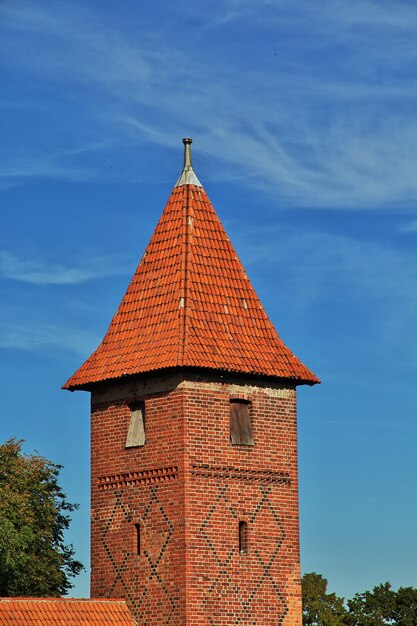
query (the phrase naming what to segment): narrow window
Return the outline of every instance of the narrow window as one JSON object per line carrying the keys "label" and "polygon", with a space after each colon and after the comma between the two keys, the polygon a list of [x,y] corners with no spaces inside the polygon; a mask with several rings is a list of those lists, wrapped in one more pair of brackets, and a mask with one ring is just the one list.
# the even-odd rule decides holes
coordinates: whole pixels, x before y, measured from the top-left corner
{"label": "narrow window", "polygon": [[246,554],[248,551],[248,535],[247,522],[243,521],[239,521],[239,526],[238,530],[239,536],[239,553],[242,554]]}
{"label": "narrow window", "polygon": [[139,555],[141,554],[141,528],[139,523],[137,523],[133,525],[135,530],[134,537],[134,549],[136,554]]}
{"label": "narrow window", "polygon": [[125,447],[127,448],[141,446],[145,445],[145,418],[144,403],[142,402],[130,406],[131,413],[129,429],[128,432]]}
{"label": "narrow window", "polygon": [[247,401],[231,399],[230,402],[230,440],[233,445],[239,445],[250,446],[254,445],[253,441],[250,414],[250,410],[249,412],[250,405]]}

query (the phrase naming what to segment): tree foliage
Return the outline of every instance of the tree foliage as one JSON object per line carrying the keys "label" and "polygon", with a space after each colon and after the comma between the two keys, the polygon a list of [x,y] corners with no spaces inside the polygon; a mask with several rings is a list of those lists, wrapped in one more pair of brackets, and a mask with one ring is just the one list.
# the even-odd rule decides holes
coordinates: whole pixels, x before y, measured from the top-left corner
{"label": "tree foliage", "polygon": [[327,594],[327,580],[319,574],[313,572],[304,575],[302,581],[303,620],[304,626],[338,626],[343,623],[343,619],[346,612],[344,606],[344,599],[339,597],[335,593]]}
{"label": "tree foliage", "polygon": [[353,598],[347,601],[347,608],[344,604],[344,599],[333,594],[327,594],[327,580],[320,575],[315,573],[304,574],[302,581],[303,613],[303,626],[417,626],[417,589],[410,587],[401,587],[395,592],[388,581],[377,586],[371,591],[356,594]]}
{"label": "tree foliage", "polygon": [[395,605],[395,593],[392,589],[389,582],[376,586],[371,593],[369,590],[362,593],[357,593],[354,598],[348,601],[349,612],[347,618],[347,624],[350,626],[385,626],[391,623]]}
{"label": "tree foliage", "polygon": [[11,439],[0,447],[0,596],[58,596],[67,592],[72,586],[70,579],[83,569],[82,564],[74,558],[74,550],[72,546],[64,543],[64,531],[69,527],[70,519],[69,513],[75,510],[78,505],[69,503],[58,482],[60,466],[38,455],[27,455],[22,452],[22,441]]}
{"label": "tree foliage", "polygon": [[390,583],[385,583],[374,587],[373,591],[366,591],[363,593],[357,593],[354,598],[348,601],[348,605],[349,609],[346,622],[347,626],[416,626],[417,622],[417,589],[410,587],[400,587],[397,592],[392,589]]}

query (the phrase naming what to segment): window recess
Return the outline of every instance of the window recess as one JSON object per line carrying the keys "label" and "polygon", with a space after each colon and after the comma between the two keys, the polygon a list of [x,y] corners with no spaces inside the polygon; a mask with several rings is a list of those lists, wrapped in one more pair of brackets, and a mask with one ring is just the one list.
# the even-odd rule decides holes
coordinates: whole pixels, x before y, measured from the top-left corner
{"label": "window recess", "polygon": [[142,554],[141,553],[141,527],[139,523],[135,523],[134,526],[134,552],[138,555]]}
{"label": "window recess", "polygon": [[240,554],[247,554],[248,550],[248,526],[246,521],[239,521],[238,531],[239,551]]}
{"label": "window recess", "polygon": [[145,411],[144,402],[136,403],[130,406],[131,414],[130,419],[130,423],[125,446],[127,448],[142,446],[145,444]]}
{"label": "window recess", "polygon": [[235,399],[230,399],[230,440],[233,445],[252,446],[254,445],[252,433],[250,414],[250,403],[247,401]]}

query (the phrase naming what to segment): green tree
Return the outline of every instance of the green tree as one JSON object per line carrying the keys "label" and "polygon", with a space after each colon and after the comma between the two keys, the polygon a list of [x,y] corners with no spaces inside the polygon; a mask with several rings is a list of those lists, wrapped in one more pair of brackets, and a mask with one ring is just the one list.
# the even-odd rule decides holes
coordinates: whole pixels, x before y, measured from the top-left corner
{"label": "green tree", "polygon": [[346,622],[348,626],[416,626],[417,622],[417,589],[409,587],[407,588],[400,588],[397,592],[393,591],[389,582],[374,587],[373,591],[366,591],[363,593],[357,593],[354,598],[348,601],[349,610]]}
{"label": "green tree", "polygon": [[391,589],[391,585],[387,582],[382,585],[378,585],[371,591],[366,591],[362,593],[357,593],[348,603],[349,610],[346,622],[350,626],[385,626],[392,623],[392,619],[395,606],[395,592]]}
{"label": "green tree", "polygon": [[335,593],[327,594],[327,587],[328,581],[320,575],[314,572],[305,574],[302,579],[303,622],[303,626],[343,626],[346,613],[344,606],[344,599],[339,597]]}
{"label": "green tree", "polygon": [[391,588],[391,584],[388,582],[374,587],[373,591],[367,591],[355,594],[354,598],[348,601],[348,606],[349,610],[347,618],[347,622],[348,626],[385,626],[392,623],[392,617],[395,605],[395,593]]}
{"label": "green tree", "polygon": [[70,579],[83,569],[83,565],[75,559],[72,545],[66,545],[64,541],[64,531],[69,527],[70,519],[69,513],[75,510],[78,505],[69,503],[58,482],[60,466],[38,455],[27,455],[22,452],[22,441],[11,439],[0,446],[0,596],[58,596],[66,593],[72,586]]}
{"label": "green tree", "polygon": [[416,626],[417,622],[417,589],[410,587],[400,587],[397,592],[393,617],[396,626]]}

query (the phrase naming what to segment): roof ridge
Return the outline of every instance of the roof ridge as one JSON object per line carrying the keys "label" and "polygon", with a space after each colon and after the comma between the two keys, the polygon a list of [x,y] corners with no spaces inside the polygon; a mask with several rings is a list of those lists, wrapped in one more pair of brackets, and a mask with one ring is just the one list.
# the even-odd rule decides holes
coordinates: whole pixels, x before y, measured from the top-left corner
{"label": "roof ridge", "polygon": [[180,309],[181,323],[179,341],[179,351],[178,360],[179,364],[183,363],[186,352],[187,332],[187,326],[186,328],[188,302],[187,291],[188,265],[188,232],[189,190],[188,183],[184,190],[185,194],[185,198],[183,202],[183,222],[184,236],[182,245],[183,251],[183,257],[182,261],[183,265],[182,279],[181,296],[179,305]]}

